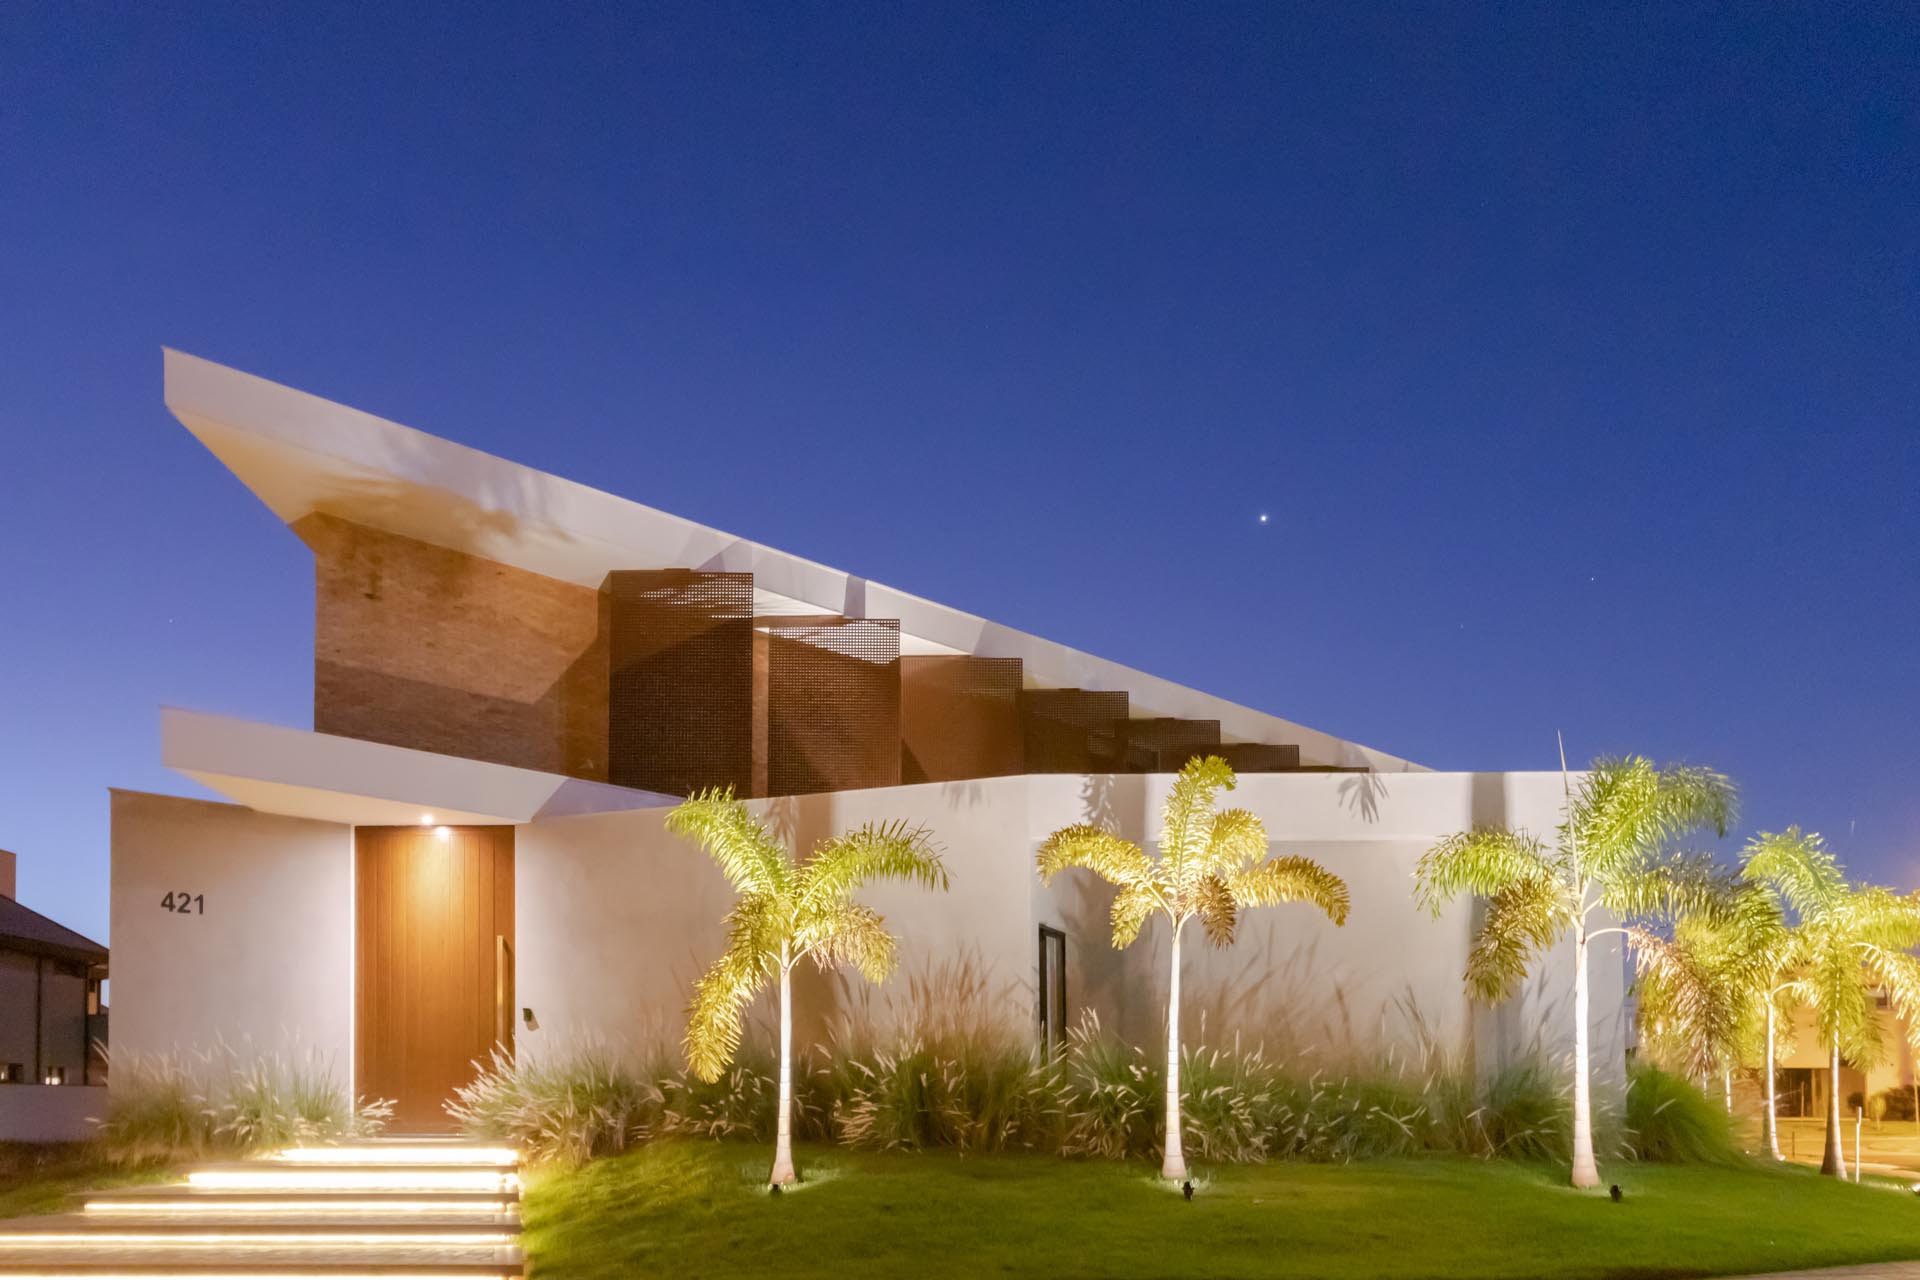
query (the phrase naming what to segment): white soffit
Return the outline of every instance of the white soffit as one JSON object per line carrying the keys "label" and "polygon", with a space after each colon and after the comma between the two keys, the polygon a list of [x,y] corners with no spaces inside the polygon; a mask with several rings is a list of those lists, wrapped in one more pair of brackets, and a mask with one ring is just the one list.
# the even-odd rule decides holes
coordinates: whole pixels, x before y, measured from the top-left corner
{"label": "white soffit", "polygon": [[742,538],[172,349],[165,351],[165,400],[173,414],[279,517],[290,524],[318,512],[596,589],[610,570],[680,567],[753,573],[757,608],[768,614],[830,614],[901,620],[902,654],[969,654],[1022,659],[1030,686],[1128,691],[1135,715],[1219,720],[1225,740],[1298,744],[1305,762],[1403,771],[1421,766]]}
{"label": "white soffit", "polygon": [[162,708],[162,760],[165,765],[256,811],[356,825],[415,825],[429,814],[436,825],[516,825],[542,817],[660,807],[677,803],[679,798],[481,761],[172,708]]}

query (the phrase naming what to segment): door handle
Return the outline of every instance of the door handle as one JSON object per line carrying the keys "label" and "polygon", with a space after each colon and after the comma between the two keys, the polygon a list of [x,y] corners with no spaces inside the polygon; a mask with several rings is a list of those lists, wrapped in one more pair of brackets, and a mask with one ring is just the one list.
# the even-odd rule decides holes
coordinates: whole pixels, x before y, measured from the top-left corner
{"label": "door handle", "polygon": [[495,1042],[497,1049],[509,1058],[513,1056],[513,1035],[512,1012],[514,993],[513,948],[503,935],[496,935],[495,956]]}

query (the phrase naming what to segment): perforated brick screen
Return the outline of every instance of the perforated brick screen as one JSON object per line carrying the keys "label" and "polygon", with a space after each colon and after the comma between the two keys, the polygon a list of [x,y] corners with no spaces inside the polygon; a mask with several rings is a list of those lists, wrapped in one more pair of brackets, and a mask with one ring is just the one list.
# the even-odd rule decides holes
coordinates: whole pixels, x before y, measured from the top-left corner
{"label": "perforated brick screen", "polygon": [[753,678],[752,673],[753,578],[751,574],[671,569],[612,572],[604,585],[609,598],[609,780],[618,784],[680,795],[707,786],[731,785],[744,796],[752,783]]}
{"label": "perforated brick screen", "polygon": [[901,658],[901,780],[908,783],[972,779],[1022,773],[1024,769],[1024,748],[1019,703],[1024,667],[1020,659],[940,655]]}
{"label": "perforated brick screen", "polygon": [[1095,691],[1076,689],[1023,690],[1021,701],[1026,771],[1030,773],[1112,772],[1117,762],[1119,725],[1127,719],[1130,695],[1123,691]]}
{"label": "perforated brick screen", "polygon": [[1238,773],[1252,773],[1294,771],[1300,769],[1300,748],[1296,745],[1280,745],[1236,743],[1220,745],[1209,752],[1221,755]]}
{"label": "perforated brick screen", "polygon": [[770,795],[803,794],[897,784],[900,780],[900,630],[898,621],[867,619],[824,624],[774,624],[761,627],[767,636],[767,790]]}
{"label": "perforated brick screen", "polygon": [[1220,723],[1216,720],[1194,720],[1171,718],[1129,719],[1121,724],[1122,768],[1130,772],[1175,772],[1193,755],[1215,754],[1220,740]]}

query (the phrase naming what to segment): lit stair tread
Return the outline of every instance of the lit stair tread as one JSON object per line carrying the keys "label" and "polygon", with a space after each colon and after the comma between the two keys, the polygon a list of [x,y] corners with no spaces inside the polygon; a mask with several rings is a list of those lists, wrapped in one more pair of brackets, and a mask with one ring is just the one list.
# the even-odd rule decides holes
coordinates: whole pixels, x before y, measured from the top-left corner
{"label": "lit stair tread", "polygon": [[11,1237],[56,1234],[99,1236],[196,1234],[209,1232],[239,1236],[277,1234],[438,1234],[454,1239],[462,1235],[515,1235],[522,1227],[517,1213],[505,1212],[456,1214],[426,1212],[330,1211],[309,1206],[278,1213],[220,1213],[214,1206],[194,1211],[130,1213],[100,1212],[0,1220],[0,1252],[4,1252]]}
{"label": "lit stair tread", "polygon": [[358,1274],[398,1272],[473,1275],[518,1275],[526,1265],[517,1245],[416,1244],[319,1242],[295,1244],[251,1244],[229,1240],[218,1244],[63,1244],[26,1247],[0,1242],[0,1275],[24,1271],[40,1274],[165,1274]]}
{"label": "lit stair tread", "polygon": [[205,1172],[287,1175],[292,1174],[325,1174],[368,1173],[442,1176],[451,1174],[504,1176],[516,1172],[518,1165],[515,1161],[486,1162],[464,1161],[430,1162],[419,1161],[385,1162],[374,1160],[339,1161],[312,1161],[276,1159],[231,1160],[197,1165],[190,1172],[194,1174]]}
{"label": "lit stair tread", "polygon": [[212,1261],[130,1252],[124,1254],[90,1253],[85,1260],[63,1258],[27,1259],[0,1253],[0,1276],[110,1276],[120,1280],[197,1276],[271,1277],[287,1280],[362,1277],[423,1277],[471,1278],[492,1277],[509,1280],[524,1276],[524,1261],[470,1262],[428,1258],[404,1259],[342,1258],[338,1252],[315,1251],[278,1258],[236,1258],[229,1250]]}
{"label": "lit stair tread", "polygon": [[471,1205],[518,1202],[518,1187],[486,1188],[414,1188],[391,1186],[332,1188],[295,1188],[264,1186],[203,1186],[169,1184],[122,1187],[84,1193],[85,1201],[176,1201],[193,1203],[226,1199],[240,1202],[275,1200],[323,1205],[329,1202],[394,1200],[429,1201],[454,1205]]}

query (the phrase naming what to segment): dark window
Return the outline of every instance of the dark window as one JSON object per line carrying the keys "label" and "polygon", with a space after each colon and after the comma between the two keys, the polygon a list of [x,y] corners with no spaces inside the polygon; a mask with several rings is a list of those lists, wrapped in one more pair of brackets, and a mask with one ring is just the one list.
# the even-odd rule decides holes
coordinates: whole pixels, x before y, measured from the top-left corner
{"label": "dark window", "polygon": [[51,1066],[46,1069],[46,1074],[43,1083],[49,1085],[64,1085],[66,1081],[66,1070],[64,1066]]}
{"label": "dark window", "polygon": [[1067,1024],[1066,994],[1066,935],[1060,930],[1043,925],[1039,928],[1038,1017],[1041,1042],[1044,1051],[1050,1055],[1058,1051],[1064,1043]]}
{"label": "dark window", "polygon": [[0,1083],[22,1083],[24,1079],[24,1064],[15,1062],[0,1064]]}

